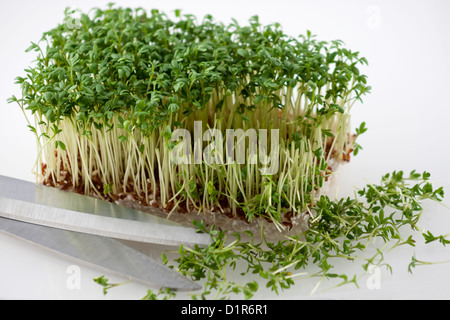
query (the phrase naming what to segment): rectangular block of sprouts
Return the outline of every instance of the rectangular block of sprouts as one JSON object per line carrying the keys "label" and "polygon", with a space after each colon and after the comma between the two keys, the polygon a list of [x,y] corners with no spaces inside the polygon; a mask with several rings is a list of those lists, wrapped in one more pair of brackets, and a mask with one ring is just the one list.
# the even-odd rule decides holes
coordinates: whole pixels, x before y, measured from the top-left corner
{"label": "rectangular block of sprouts", "polygon": [[110,7],[106,10],[96,9],[88,13],[66,10],[66,21],[44,34],[39,44],[34,44],[27,50],[38,52],[35,66],[26,70],[26,77],[17,77],[23,93],[22,97],[9,99],[34,115],[28,126],[37,137],[38,157],[36,165],[39,183],[98,198],[154,213],[157,206],[166,217],[182,223],[201,219],[229,230],[259,230],[261,224],[268,230],[284,234],[305,229],[312,206],[323,191],[326,181],[340,162],[348,161],[355,146],[355,134],[351,133],[350,110],[370,89],[358,68],[368,62],[357,53],[344,48],[341,41],[321,42],[308,31],[306,35],[296,38],[285,35],[279,24],[261,26],[257,16],[251,18],[248,25],[242,26],[235,22],[225,25],[206,15],[200,22],[193,15],[183,15],[177,10],[173,18],[157,10],[118,8]]}

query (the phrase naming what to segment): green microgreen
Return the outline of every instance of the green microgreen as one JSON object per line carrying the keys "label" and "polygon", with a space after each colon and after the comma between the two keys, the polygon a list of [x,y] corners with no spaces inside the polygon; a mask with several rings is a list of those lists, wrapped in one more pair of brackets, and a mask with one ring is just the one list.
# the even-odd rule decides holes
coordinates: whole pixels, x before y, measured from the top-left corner
{"label": "green microgreen", "polygon": [[104,276],[100,276],[102,277],[95,278],[93,281],[103,287],[103,294],[106,295],[108,294],[109,290],[126,284],[130,282],[130,281],[122,283],[111,283],[109,282],[111,281]]}
{"label": "green microgreen", "polygon": [[[365,133],[368,129],[366,127],[366,123],[364,122],[362,122],[359,127],[359,128],[356,129],[356,139],[361,135]],[[359,152],[359,151],[363,149],[361,145],[355,142],[354,147],[353,155],[354,153],[355,157]]]}
{"label": "green microgreen", "polygon": [[176,295],[174,291],[170,289],[166,288],[163,288],[156,292],[152,290],[148,290],[147,293],[147,295],[141,300],[169,300],[175,297]]}

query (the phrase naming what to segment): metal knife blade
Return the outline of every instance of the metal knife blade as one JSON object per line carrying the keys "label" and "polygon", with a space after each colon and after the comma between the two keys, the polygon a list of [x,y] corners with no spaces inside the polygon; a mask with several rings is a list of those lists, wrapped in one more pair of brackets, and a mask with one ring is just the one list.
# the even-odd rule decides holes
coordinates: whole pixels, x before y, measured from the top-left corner
{"label": "metal knife blade", "polygon": [[26,241],[46,249],[63,257],[69,258],[75,262],[112,275],[123,276],[152,288],[168,288],[179,291],[193,291],[198,290],[202,287],[187,279],[180,274],[158,262],[150,257],[123,244],[116,240],[99,236],[74,232],[31,224],[14,220],[4,218],[0,218],[0,232],[8,234]]}
{"label": "metal knife blade", "polygon": [[[211,241],[209,235],[196,233],[194,229],[141,211],[131,209],[102,200],[96,199],[71,192],[66,192],[61,190],[16,179],[0,176],[0,217],[26,222],[49,227],[125,240],[176,246],[181,245],[192,246],[196,244],[203,246],[209,245]],[[152,207],[148,208],[155,211],[162,209]]]}

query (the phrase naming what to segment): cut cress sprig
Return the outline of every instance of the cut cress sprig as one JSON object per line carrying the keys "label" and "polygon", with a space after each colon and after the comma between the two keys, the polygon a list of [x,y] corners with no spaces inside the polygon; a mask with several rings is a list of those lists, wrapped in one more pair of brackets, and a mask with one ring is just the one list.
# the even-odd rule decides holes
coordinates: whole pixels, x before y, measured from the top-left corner
{"label": "cut cress sprig", "polygon": [[[209,233],[213,241],[210,246],[189,248],[181,245],[178,252],[167,252],[162,254],[162,262],[196,281],[202,281],[204,285],[201,294],[191,294],[191,299],[226,299],[241,298],[250,299],[261,290],[260,284],[265,282],[265,287],[277,295],[308,278],[318,278],[317,284],[310,293],[313,294],[324,280],[336,280],[335,287],[351,284],[359,287],[359,281],[375,267],[385,267],[392,273],[393,269],[385,257],[390,251],[406,245],[414,247],[420,236],[426,245],[437,240],[444,246],[450,244],[449,235],[434,236],[430,230],[424,230],[419,227],[419,220],[423,210],[422,203],[426,200],[441,202],[444,195],[443,187],[434,188],[429,180],[430,176],[428,172],[418,173],[414,170],[407,176],[401,171],[383,175],[380,185],[369,184],[352,197],[332,200],[324,195],[313,209],[315,216],[310,222],[310,228],[302,234],[275,242],[265,239],[263,229],[260,235],[255,235],[250,232],[238,233],[231,233],[216,227],[207,228],[203,222],[193,222],[199,232]],[[176,293],[166,289],[156,292],[149,290],[144,299],[154,300],[176,298]],[[347,274],[338,267],[341,260],[356,264],[363,269],[360,274]],[[409,273],[417,266],[446,263],[450,261],[431,262],[419,260],[414,253],[407,267]],[[115,285],[103,284],[104,288]]]}
{"label": "cut cress sprig", "polygon": [[[312,294],[324,279],[338,279],[337,287],[347,284],[359,285],[360,278],[366,275],[369,268],[384,266],[392,272],[392,268],[385,258],[385,254],[401,246],[408,245],[414,247],[419,235],[427,244],[437,240],[444,246],[450,243],[449,235],[434,236],[431,231],[421,230],[418,225],[422,210],[423,200],[442,201],[444,194],[443,187],[435,189],[429,181],[430,174],[426,172],[420,174],[413,170],[408,177],[401,171],[383,175],[380,185],[370,184],[357,192],[357,196],[333,200],[323,195],[313,209],[315,216],[310,221],[310,228],[301,235],[276,242],[266,241],[262,230],[262,237],[250,233],[240,234],[236,233],[232,234],[218,228],[207,229],[202,222],[194,223],[199,231],[209,233],[213,240],[212,244],[205,248],[196,247],[192,249],[181,246],[172,267],[197,281],[204,281],[204,291],[198,295],[192,295],[194,299],[242,297],[249,299],[260,289],[257,281],[245,282],[252,274],[266,281],[266,287],[277,294],[305,278],[319,278],[317,285],[313,290]],[[361,274],[349,275],[339,270],[336,265],[340,259],[357,263],[365,271]],[[448,262],[427,262],[416,259],[414,254],[408,268],[409,273],[416,265],[422,265]],[[244,284],[229,280],[227,275],[237,268]],[[169,259],[163,254],[162,262],[169,263]],[[410,228],[415,234],[405,237]]]}

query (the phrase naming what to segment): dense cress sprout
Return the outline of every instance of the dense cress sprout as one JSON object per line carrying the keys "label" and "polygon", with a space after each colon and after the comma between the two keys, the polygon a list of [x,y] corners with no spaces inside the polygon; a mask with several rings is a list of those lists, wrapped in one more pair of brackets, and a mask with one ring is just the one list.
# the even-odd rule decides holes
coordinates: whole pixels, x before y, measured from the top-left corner
{"label": "dense cress sprout", "polygon": [[[35,67],[26,70],[27,76],[16,78],[22,89],[22,98],[10,98],[35,116],[35,124],[29,127],[37,136],[40,157],[36,166],[46,184],[76,190],[81,193],[112,199],[120,194],[131,193],[144,204],[156,202],[167,210],[208,212],[213,210],[249,220],[262,215],[282,228],[285,215],[294,215],[307,211],[318,196],[318,192],[331,172],[330,163],[347,160],[356,145],[350,131],[350,108],[370,90],[358,68],[368,62],[357,53],[344,48],[341,41],[319,41],[309,32],[297,39],[284,34],[279,24],[264,26],[260,24],[257,16],[252,17],[246,27],[234,21],[228,25],[216,22],[209,14],[200,22],[193,15],[183,15],[177,10],[173,20],[157,10],[127,9],[110,7],[105,10],[96,9],[81,15],[79,27],[64,23],[44,34],[39,44],[33,43],[29,50],[38,53]],[[169,139],[178,127],[194,132],[194,121],[203,121],[203,131],[209,128],[225,129],[278,129],[280,137],[280,170],[274,175],[262,175],[257,164],[248,163],[177,165],[170,161],[170,153],[176,144]],[[68,9],[66,13],[68,20],[73,12]]]}

